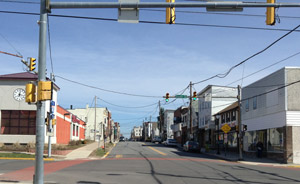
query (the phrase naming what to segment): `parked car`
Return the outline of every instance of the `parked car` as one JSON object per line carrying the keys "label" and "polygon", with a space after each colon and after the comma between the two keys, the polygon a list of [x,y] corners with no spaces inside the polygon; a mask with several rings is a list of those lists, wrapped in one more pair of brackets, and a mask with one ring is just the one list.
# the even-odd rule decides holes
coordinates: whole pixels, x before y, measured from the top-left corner
{"label": "parked car", "polygon": [[191,151],[199,152],[200,150],[200,148],[198,142],[192,141],[187,141],[183,146],[183,150],[188,152]]}
{"label": "parked car", "polygon": [[166,146],[177,146],[178,142],[174,139],[167,139],[165,143]]}
{"label": "parked car", "polygon": [[125,141],[125,137],[120,137],[119,141],[121,141],[119,142]]}
{"label": "parked car", "polygon": [[156,136],[152,139],[152,143],[157,143],[155,142],[162,143],[162,141],[161,137],[157,136]]}

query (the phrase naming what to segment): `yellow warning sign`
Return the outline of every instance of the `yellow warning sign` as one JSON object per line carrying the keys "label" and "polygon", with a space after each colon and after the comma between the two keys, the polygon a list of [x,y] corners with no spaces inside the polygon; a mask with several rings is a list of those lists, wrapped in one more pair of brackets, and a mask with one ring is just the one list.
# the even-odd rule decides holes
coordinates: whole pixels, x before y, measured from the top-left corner
{"label": "yellow warning sign", "polygon": [[224,133],[228,133],[231,129],[231,128],[228,124],[224,124],[221,128],[221,129]]}

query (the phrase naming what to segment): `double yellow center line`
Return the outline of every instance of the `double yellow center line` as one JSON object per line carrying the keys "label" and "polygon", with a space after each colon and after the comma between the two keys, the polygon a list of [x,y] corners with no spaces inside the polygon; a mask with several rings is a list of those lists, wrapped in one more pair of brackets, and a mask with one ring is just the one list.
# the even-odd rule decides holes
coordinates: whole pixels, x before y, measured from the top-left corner
{"label": "double yellow center line", "polygon": [[154,148],[149,146],[149,148],[158,153],[162,155],[166,156],[167,154],[158,150]]}

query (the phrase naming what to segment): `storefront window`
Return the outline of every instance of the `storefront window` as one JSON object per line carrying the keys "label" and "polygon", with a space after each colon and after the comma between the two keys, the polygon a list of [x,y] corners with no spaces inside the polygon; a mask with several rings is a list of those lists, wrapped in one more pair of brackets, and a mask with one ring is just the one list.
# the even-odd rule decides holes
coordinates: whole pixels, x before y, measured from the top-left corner
{"label": "storefront window", "polygon": [[256,146],[258,142],[262,142],[263,144],[263,150],[266,151],[283,151],[283,128],[271,128],[273,129],[262,130],[246,132],[244,138],[245,142],[243,143],[247,144],[244,146],[248,148],[249,149],[244,151],[257,151],[256,148]]}
{"label": "storefront window", "polygon": [[237,147],[237,133],[235,132],[233,133],[228,133],[227,135],[228,147]]}
{"label": "storefront window", "polygon": [[283,151],[283,128],[271,128],[273,129],[268,129],[268,143],[267,145],[268,151]]}
{"label": "storefront window", "polygon": [[1,113],[1,134],[12,134],[19,135],[17,134],[28,135],[35,135],[36,123],[36,111],[28,111],[20,110],[22,111],[16,110],[2,110]]}

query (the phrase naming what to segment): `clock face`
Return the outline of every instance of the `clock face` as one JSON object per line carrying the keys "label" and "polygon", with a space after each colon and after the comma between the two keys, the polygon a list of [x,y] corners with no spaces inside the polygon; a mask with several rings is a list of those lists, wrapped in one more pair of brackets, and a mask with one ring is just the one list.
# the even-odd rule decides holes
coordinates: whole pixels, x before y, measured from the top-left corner
{"label": "clock face", "polygon": [[25,99],[25,90],[20,88],[19,88],[15,90],[13,94],[14,99],[18,101],[21,101]]}

